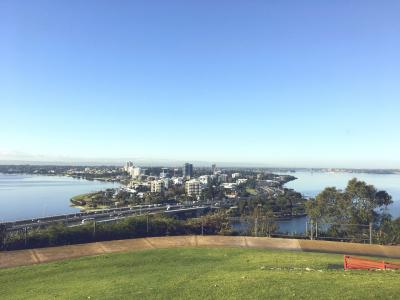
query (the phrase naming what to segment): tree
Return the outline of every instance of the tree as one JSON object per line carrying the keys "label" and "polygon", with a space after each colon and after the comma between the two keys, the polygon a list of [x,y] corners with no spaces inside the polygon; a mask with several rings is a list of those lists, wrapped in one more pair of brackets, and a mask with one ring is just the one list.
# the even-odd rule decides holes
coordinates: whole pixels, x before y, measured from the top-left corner
{"label": "tree", "polygon": [[382,221],[376,238],[379,243],[388,244],[400,244],[400,217],[395,220],[391,220],[391,218],[388,218],[386,214],[386,217]]}
{"label": "tree", "polygon": [[315,199],[309,199],[306,203],[306,210],[307,214],[311,220],[318,222],[348,222],[350,218],[348,214],[348,208],[349,204],[344,194],[339,190],[334,187],[329,187],[324,189],[321,193],[317,195]]}
{"label": "tree", "polygon": [[161,194],[159,193],[146,193],[145,197],[145,201],[143,201],[147,204],[156,204],[161,203],[161,202],[163,198]]}
{"label": "tree", "polygon": [[344,191],[338,190],[334,187],[329,187],[324,190],[314,199],[310,199],[306,204],[306,211],[310,218],[316,221],[343,223],[350,223],[367,225],[370,223],[375,223],[379,221],[380,212],[385,211],[387,206],[392,203],[391,196],[385,191],[377,191],[374,186],[366,184],[364,181],[359,181],[355,178],[347,182],[349,183]]}
{"label": "tree", "polygon": [[7,231],[6,230],[6,225],[2,224],[0,224],[0,249],[3,249],[4,243],[4,239],[5,241]]}
{"label": "tree", "polygon": [[345,194],[351,206],[350,209],[351,217],[352,221],[358,224],[363,224],[367,225],[370,223],[375,223],[379,218],[379,213],[375,210],[384,210],[389,205],[393,202],[391,196],[385,191],[380,191],[378,192],[374,186],[366,184],[364,181],[359,181],[355,178],[348,182],[345,192]]}
{"label": "tree", "polygon": [[200,198],[202,200],[212,200],[214,197],[214,189],[212,184],[210,180],[208,183],[206,188],[202,190]]}
{"label": "tree", "polygon": [[[331,223],[325,232],[330,236],[350,237],[357,240],[360,236],[364,239],[369,238],[369,233],[367,233],[370,223],[376,228],[380,228],[381,224],[386,224],[384,228],[389,228],[388,222],[391,220],[391,216],[386,213],[387,206],[392,203],[391,196],[385,191],[377,191],[375,187],[355,178],[348,182],[346,189],[342,191],[332,187],[327,188],[317,195],[315,199],[310,199],[306,204],[306,210],[311,222],[318,222]],[[361,226],[353,226],[357,224]]]}
{"label": "tree", "polygon": [[252,233],[253,234],[259,236],[270,236],[273,232],[277,230],[278,227],[275,221],[274,215],[272,211],[272,210],[266,208],[259,205],[259,206],[255,208],[253,214],[255,222],[254,222],[252,227],[250,229]]}
{"label": "tree", "polygon": [[229,235],[231,232],[231,226],[227,212],[216,212],[218,213],[208,214],[197,219],[190,219],[186,222],[190,228],[196,232],[200,233],[203,227],[203,234],[214,234]]}

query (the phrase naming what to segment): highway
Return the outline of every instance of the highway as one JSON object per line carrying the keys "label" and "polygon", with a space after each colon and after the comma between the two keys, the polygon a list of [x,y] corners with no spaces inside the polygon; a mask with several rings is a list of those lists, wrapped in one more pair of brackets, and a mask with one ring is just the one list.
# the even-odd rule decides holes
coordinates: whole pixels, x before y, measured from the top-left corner
{"label": "highway", "polygon": [[51,216],[40,218],[21,220],[10,222],[6,222],[0,223],[0,226],[5,226],[7,231],[14,231],[27,228],[31,229],[41,227],[45,227],[57,223],[62,223],[68,226],[77,226],[89,221],[106,222],[116,221],[131,216],[135,216],[149,214],[158,214],[163,213],[171,215],[182,212],[201,210],[209,208],[209,206],[194,206],[172,205],[159,205],[146,205],[138,206],[107,209],[70,214]]}

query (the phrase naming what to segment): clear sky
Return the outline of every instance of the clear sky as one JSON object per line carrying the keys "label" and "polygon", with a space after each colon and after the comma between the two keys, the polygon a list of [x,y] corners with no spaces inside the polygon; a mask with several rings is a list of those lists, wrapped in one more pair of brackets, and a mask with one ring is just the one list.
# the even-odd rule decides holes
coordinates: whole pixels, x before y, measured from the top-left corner
{"label": "clear sky", "polygon": [[400,1],[320,1],[247,1],[187,1],[142,1],[102,0],[35,1],[1,0],[0,5],[0,160],[36,158],[51,160],[142,158],[147,159],[257,163],[273,166],[373,167],[400,168]]}

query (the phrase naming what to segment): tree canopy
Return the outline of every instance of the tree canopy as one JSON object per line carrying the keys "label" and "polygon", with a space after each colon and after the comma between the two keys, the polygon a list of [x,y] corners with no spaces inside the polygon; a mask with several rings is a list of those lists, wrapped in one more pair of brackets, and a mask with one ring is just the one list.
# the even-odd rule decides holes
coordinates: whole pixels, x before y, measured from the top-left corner
{"label": "tree canopy", "polygon": [[345,190],[340,190],[334,187],[325,188],[321,193],[317,195],[315,199],[310,199],[306,204],[306,211],[310,218],[315,221],[348,224],[360,224],[367,225],[370,223],[377,223],[381,221],[384,216],[387,217],[386,210],[387,206],[393,202],[391,196],[385,191],[378,191],[374,186],[354,178],[349,181]]}

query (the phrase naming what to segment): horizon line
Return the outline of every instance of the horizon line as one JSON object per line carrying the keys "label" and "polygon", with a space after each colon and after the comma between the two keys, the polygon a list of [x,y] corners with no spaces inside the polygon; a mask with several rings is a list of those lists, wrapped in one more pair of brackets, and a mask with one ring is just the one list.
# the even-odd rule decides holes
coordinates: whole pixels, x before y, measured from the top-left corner
{"label": "horizon line", "polygon": [[[191,163],[197,168],[211,167],[211,164],[215,164],[222,168],[253,168],[272,169],[295,170],[307,169],[308,170],[336,169],[343,170],[375,170],[396,171],[400,171],[400,168],[370,167],[328,167],[314,166],[310,167],[304,166],[268,166],[263,163],[244,163],[215,162],[197,161],[188,161],[176,162],[170,161],[166,164],[161,164],[158,162],[148,164],[144,163],[136,164],[136,166],[143,167],[163,167],[167,166],[172,167],[179,167],[186,162]],[[107,161],[102,162],[100,161],[46,161],[12,160],[0,160],[0,166],[21,166],[25,165],[36,166],[89,166],[95,167],[104,166],[114,167],[123,166],[128,160],[115,162]],[[197,166],[193,163],[198,162]]]}

